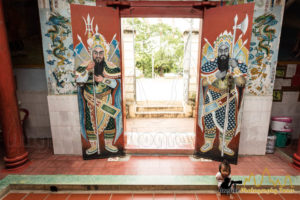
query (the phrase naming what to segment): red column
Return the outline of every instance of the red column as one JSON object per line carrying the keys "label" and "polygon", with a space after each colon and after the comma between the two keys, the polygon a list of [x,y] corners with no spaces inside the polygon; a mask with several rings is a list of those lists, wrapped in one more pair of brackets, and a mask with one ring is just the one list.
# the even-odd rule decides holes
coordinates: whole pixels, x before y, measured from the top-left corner
{"label": "red column", "polygon": [[16,169],[25,164],[28,160],[28,152],[24,149],[24,144],[22,128],[17,104],[17,100],[15,90],[16,89],[13,74],[11,59],[8,44],[6,31],[5,22],[3,14],[3,7],[2,0],[0,0],[0,70],[1,68],[0,77],[0,116],[3,133],[4,144],[5,148],[5,155],[4,159],[6,168],[11,170]]}
{"label": "red column", "polygon": [[298,144],[297,151],[298,152],[294,153],[293,158],[293,165],[296,169],[300,170],[300,137],[298,140]]}
{"label": "red column", "polygon": [[291,86],[296,86],[294,87],[299,86],[300,86],[300,64],[298,64],[296,70],[296,72],[292,79],[291,84]]}

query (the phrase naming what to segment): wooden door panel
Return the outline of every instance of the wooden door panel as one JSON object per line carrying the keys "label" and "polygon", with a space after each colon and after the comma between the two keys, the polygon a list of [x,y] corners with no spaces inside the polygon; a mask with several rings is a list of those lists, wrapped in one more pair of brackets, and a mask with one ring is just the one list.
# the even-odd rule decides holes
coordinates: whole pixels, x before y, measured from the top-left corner
{"label": "wooden door panel", "polygon": [[248,63],[248,57],[251,35],[254,4],[243,4],[245,5],[228,6],[213,8],[204,11],[203,27],[202,32],[201,62],[199,81],[199,90],[197,110],[196,137],[195,154],[198,156],[220,161],[226,159],[232,163],[237,163],[241,121],[244,89],[247,77]]}
{"label": "wooden door panel", "polygon": [[71,16],[75,61],[75,77],[78,90],[78,98],[83,158],[88,159],[116,156],[124,154],[124,123],[122,97],[122,74],[120,44],[120,22],[119,9],[107,7],[99,7],[76,5],[71,4]]}

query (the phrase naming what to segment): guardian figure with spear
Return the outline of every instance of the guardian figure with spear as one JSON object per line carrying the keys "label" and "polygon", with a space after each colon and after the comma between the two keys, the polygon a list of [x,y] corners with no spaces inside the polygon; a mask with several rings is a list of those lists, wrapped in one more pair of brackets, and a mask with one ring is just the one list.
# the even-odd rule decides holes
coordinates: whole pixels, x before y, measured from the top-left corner
{"label": "guardian figure with spear", "polygon": [[[247,14],[241,24],[237,25],[238,18],[236,15],[234,19],[233,33],[225,31],[219,35],[215,41],[213,46],[205,39],[206,42],[213,51],[215,59],[208,61],[201,66],[201,85],[203,93],[199,96],[203,101],[203,105],[200,109],[200,115],[199,125],[204,133],[204,143],[199,150],[203,153],[205,153],[213,149],[213,147],[217,131],[219,132],[219,149],[221,153],[221,158],[225,155],[230,156],[234,156],[235,152],[229,147],[230,142],[239,130],[240,109],[242,101],[243,88],[245,86],[247,70],[247,65],[236,58],[238,56],[247,42],[247,40],[241,43],[241,37],[246,32],[248,25],[248,18]],[[242,32],[238,39],[239,43],[234,40],[238,29]]]}

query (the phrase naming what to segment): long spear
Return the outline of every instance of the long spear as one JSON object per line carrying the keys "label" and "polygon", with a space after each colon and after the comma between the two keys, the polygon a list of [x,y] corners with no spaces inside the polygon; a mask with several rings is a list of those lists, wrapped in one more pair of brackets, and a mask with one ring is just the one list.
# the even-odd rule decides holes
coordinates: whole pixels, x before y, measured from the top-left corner
{"label": "long spear", "polygon": [[[245,34],[248,28],[248,17],[247,13],[243,21],[238,25],[237,24],[238,18],[237,14],[234,19],[234,23],[233,30],[234,30],[232,43],[231,50],[231,57],[234,58],[235,56],[233,55],[234,53],[235,40],[236,32],[237,29],[241,30],[243,34]],[[231,85],[228,79],[228,88],[226,106],[225,117],[224,124],[224,128],[223,133],[224,131],[222,145],[222,151],[221,153],[223,158],[224,154],[225,134],[227,129],[228,123],[229,104],[230,92]],[[236,55],[240,52],[243,47],[247,42],[247,41],[248,40],[244,41],[241,47],[238,51]],[[229,68],[230,74],[231,72],[231,68]],[[241,34],[239,38],[240,40],[241,36]]]}
{"label": "long spear", "polygon": [[[98,133],[97,114],[96,98],[96,88],[95,90],[96,86],[95,81],[94,75],[95,77],[95,73],[94,72],[93,74],[93,85],[94,101],[94,106],[95,116],[95,120],[96,130],[95,130],[94,130],[95,135],[96,134],[96,140],[97,150],[98,154],[100,154],[100,150],[99,137]],[[95,68],[94,71],[95,72]],[[95,132],[96,131],[96,133]]]}
{"label": "long spear", "polygon": [[[222,146],[221,156],[223,157],[224,155],[225,138],[226,130],[227,132],[228,122],[229,107],[230,89],[231,85],[230,85],[229,81],[231,81],[229,77],[228,76],[227,82],[226,103],[225,117],[223,129]],[[234,19],[234,25],[233,27],[234,31],[232,43],[231,50],[231,56],[233,57],[234,50],[234,46],[237,24],[238,16],[236,15]],[[229,73],[231,73],[231,69],[229,66]]]}
{"label": "long spear", "polygon": [[229,104],[230,88],[231,86],[229,82],[230,80],[230,79],[228,76],[227,83],[227,87],[228,85],[226,95],[227,96],[226,99],[226,104],[225,117],[224,124],[223,135],[221,156],[223,157],[224,155],[225,138],[226,131],[228,126],[228,118],[229,108]]}

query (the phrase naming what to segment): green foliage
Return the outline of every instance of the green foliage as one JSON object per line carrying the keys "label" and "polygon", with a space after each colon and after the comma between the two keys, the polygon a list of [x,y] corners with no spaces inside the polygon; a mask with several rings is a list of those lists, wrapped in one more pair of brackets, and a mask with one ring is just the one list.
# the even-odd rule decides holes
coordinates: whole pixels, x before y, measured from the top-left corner
{"label": "green foliage", "polygon": [[151,24],[147,23],[145,19],[133,18],[135,19],[129,19],[125,22],[135,28],[136,33],[135,38],[135,55],[136,67],[143,72],[144,77],[152,77],[152,59],[154,59],[154,72],[160,76],[163,76],[164,73],[178,73],[182,72],[182,66],[184,51],[184,45],[183,36],[178,29],[163,23]]}

